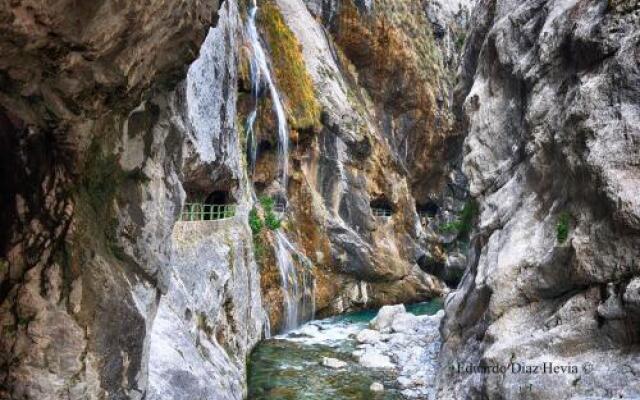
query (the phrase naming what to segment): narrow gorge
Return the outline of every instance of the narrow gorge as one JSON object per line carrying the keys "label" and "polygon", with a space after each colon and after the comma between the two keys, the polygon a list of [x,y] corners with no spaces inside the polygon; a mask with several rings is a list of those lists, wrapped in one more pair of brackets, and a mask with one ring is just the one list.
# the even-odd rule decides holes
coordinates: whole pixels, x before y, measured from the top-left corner
{"label": "narrow gorge", "polygon": [[153,400],[369,399],[640,399],[640,0],[114,0],[72,1],[0,0],[0,400],[124,399]]}

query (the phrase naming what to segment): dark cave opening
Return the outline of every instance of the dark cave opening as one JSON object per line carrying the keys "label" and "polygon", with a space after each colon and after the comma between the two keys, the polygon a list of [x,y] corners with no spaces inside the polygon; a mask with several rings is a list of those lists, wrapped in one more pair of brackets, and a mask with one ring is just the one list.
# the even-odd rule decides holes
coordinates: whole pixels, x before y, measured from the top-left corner
{"label": "dark cave opening", "polygon": [[203,204],[214,205],[219,205],[228,204],[234,202],[228,191],[218,190],[210,193],[205,200]]}
{"label": "dark cave opening", "polygon": [[370,207],[374,216],[379,217],[390,217],[393,213],[393,206],[386,197],[377,197],[370,201]]}
{"label": "dark cave opening", "polygon": [[235,201],[228,191],[221,190],[217,190],[210,193],[206,198],[203,205],[203,220],[215,220],[229,218],[235,216]]}
{"label": "dark cave opening", "polygon": [[235,216],[236,206],[236,200],[229,190],[218,189],[213,191],[207,192],[203,190],[192,191],[187,193],[187,200],[184,204],[180,219],[183,221],[205,221],[223,219],[229,218]]}
{"label": "dark cave opening", "polygon": [[416,203],[416,210],[418,214],[421,218],[429,217],[430,218],[434,217],[438,212],[441,206],[432,201],[428,201],[424,203]]}

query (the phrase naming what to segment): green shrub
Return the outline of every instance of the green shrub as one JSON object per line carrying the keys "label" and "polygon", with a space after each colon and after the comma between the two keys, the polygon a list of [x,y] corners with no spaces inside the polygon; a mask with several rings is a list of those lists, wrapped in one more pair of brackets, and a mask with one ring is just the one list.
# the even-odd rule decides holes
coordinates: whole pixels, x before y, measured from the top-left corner
{"label": "green shrub", "polygon": [[274,203],[275,203],[273,199],[269,197],[261,197],[260,202],[264,210],[265,218],[265,225],[271,230],[278,230],[281,226],[281,220],[277,218],[273,210]]}
{"label": "green shrub", "polygon": [[459,222],[457,221],[453,221],[455,222],[450,222],[443,224],[439,226],[440,231],[444,233],[450,233],[457,232],[459,229]]}
{"label": "green shrub", "polygon": [[478,211],[476,202],[473,199],[466,202],[460,214],[455,221],[443,224],[439,226],[439,230],[444,233],[452,233],[457,232],[458,237],[464,237],[470,234],[472,227],[474,218]]}
{"label": "green shrub", "polygon": [[274,206],[275,202],[272,198],[265,196],[259,197],[259,201],[265,212],[266,213],[272,211]]}
{"label": "green shrub", "polygon": [[569,231],[569,225],[571,218],[568,212],[564,212],[559,215],[556,226],[556,236],[558,243],[562,244],[568,239]]}
{"label": "green shrub", "polygon": [[249,225],[252,231],[253,235],[257,235],[260,233],[264,226],[262,221],[259,215],[258,214],[258,210],[254,207],[249,213]]}
{"label": "green shrub", "polygon": [[476,202],[472,199],[467,201],[461,213],[460,224],[458,228],[459,233],[463,235],[467,235],[471,232],[473,220],[476,215],[478,210]]}
{"label": "green shrub", "polygon": [[280,228],[281,226],[281,220],[277,218],[273,212],[270,212],[266,214],[265,221],[265,225],[271,230],[276,230]]}

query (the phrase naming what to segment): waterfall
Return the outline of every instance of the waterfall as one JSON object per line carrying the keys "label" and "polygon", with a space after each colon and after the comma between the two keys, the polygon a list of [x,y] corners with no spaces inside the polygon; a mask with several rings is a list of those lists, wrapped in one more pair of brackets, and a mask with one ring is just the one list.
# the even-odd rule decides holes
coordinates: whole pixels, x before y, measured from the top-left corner
{"label": "waterfall", "polygon": [[264,339],[270,339],[272,335],[271,334],[271,327],[269,318],[266,312],[265,312],[264,316],[263,327],[263,335]]}
{"label": "waterfall", "polygon": [[278,91],[274,83],[266,60],[266,56],[256,28],[256,17],[258,10],[256,0],[253,0],[249,15],[248,27],[247,31],[253,52],[253,58],[251,62],[251,77],[253,85],[253,92],[255,99],[254,109],[248,119],[247,130],[249,137],[250,146],[249,150],[250,156],[250,162],[254,167],[256,154],[256,140],[254,128],[255,119],[257,114],[258,98],[263,78],[269,89],[273,105],[273,109],[276,114],[278,122],[278,157],[281,176],[280,178],[283,191],[286,194],[288,175],[288,145],[289,139],[285,111]]}
{"label": "waterfall", "polygon": [[[250,69],[252,84],[252,93],[254,97],[254,107],[247,119],[247,149],[250,171],[254,172],[257,154],[257,141],[255,128],[261,85],[266,82],[271,97],[278,124],[278,158],[281,186],[285,199],[287,194],[288,170],[288,147],[289,137],[285,112],[281,99],[270,72],[265,53],[256,26],[256,18],[258,10],[256,0],[253,0],[249,15],[247,31],[253,52]],[[315,313],[315,283],[309,268],[311,262],[299,251],[290,242],[282,231],[278,230],[275,235],[276,239],[275,251],[277,264],[281,276],[284,302],[284,315],[282,328],[286,331],[297,327],[303,322],[313,318]],[[296,261],[304,266],[300,268],[296,265]],[[253,197],[255,202],[257,198],[254,192]],[[268,334],[265,330],[265,336],[270,335],[270,328]]]}
{"label": "waterfall", "polygon": [[[276,255],[283,285],[284,297],[284,309],[283,330],[287,331],[300,326],[302,322],[312,319],[315,313],[315,303],[314,288],[315,284],[308,268],[311,263],[306,257],[293,246],[282,232],[278,231],[276,235],[277,244]],[[303,264],[303,268],[297,268],[293,257],[294,253],[298,262]]]}
{"label": "waterfall", "polygon": [[247,153],[249,165],[250,176],[253,176],[255,172],[256,161],[257,155],[257,139],[254,130],[254,126],[257,115],[258,98],[256,94],[254,108],[247,119],[246,127],[247,137]]}

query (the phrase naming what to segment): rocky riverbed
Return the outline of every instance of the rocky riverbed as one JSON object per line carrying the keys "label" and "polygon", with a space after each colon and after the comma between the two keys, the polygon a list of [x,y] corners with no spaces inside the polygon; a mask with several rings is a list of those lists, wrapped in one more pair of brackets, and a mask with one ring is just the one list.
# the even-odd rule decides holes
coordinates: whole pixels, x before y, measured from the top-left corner
{"label": "rocky riverbed", "polygon": [[383,307],[369,325],[369,329],[364,329],[357,334],[358,349],[352,353],[361,365],[371,368],[387,368],[392,370],[397,376],[394,387],[399,389],[403,397],[426,399],[434,398],[436,389],[435,378],[438,367],[437,358],[441,343],[438,327],[444,314],[442,310],[433,315],[416,315],[407,311],[403,305]]}
{"label": "rocky riverbed", "polygon": [[378,311],[365,311],[327,319],[311,321],[298,329],[265,341],[259,345],[252,355],[249,366],[249,398],[256,400],[273,398],[292,399],[359,399],[363,398],[386,399],[432,399],[435,392],[435,378],[437,370],[437,355],[441,345],[438,328],[442,315],[442,303],[439,299],[428,302],[406,307],[402,305],[384,307]]}

